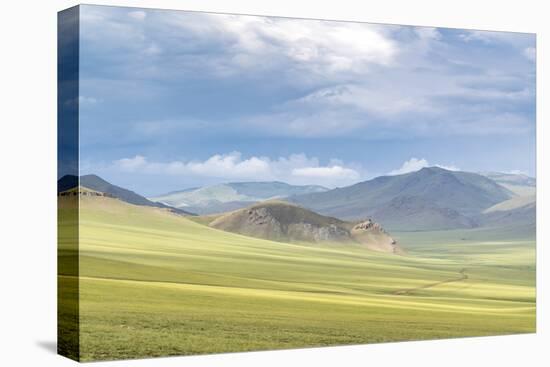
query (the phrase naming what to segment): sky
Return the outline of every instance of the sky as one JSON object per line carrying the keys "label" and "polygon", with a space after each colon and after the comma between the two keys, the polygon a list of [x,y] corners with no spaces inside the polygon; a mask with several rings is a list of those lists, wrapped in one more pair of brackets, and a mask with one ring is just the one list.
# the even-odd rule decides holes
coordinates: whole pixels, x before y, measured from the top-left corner
{"label": "sky", "polygon": [[149,196],[170,191],[225,182],[248,181],[282,181],[294,184],[316,184],[332,187],[341,187],[382,175],[407,173],[430,165],[456,170],[521,172],[535,177],[535,35],[529,34],[375,24],[96,6],[80,7],[80,174],[95,173],[111,182]]}

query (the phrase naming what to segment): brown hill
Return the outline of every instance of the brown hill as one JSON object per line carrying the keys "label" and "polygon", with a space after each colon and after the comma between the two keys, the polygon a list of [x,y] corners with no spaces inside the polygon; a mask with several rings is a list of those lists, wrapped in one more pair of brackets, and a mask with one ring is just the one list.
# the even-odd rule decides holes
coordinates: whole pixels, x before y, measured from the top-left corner
{"label": "brown hill", "polygon": [[403,252],[393,239],[380,225],[369,220],[358,222],[347,222],[331,217],[321,215],[296,205],[281,201],[267,201],[246,208],[220,215],[210,222],[209,226],[222,230],[254,237],[283,242],[337,243],[346,244],[360,244],[372,250],[391,253],[399,253]]}

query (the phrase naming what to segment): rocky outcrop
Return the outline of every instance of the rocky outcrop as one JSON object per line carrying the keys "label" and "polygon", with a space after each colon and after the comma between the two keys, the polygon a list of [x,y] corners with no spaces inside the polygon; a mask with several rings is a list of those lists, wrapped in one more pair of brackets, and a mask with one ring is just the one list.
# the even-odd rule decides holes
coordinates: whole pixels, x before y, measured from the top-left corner
{"label": "rocky outcrop", "polygon": [[383,230],[380,224],[377,223],[372,221],[371,219],[367,219],[366,221],[360,222],[353,227],[354,230]]}
{"label": "rocky outcrop", "polygon": [[305,241],[311,239],[315,242],[344,242],[349,241],[350,235],[349,231],[347,229],[331,224],[327,226],[318,226],[307,223],[296,223],[288,226],[288,234],[290,238],[301,238]]}
{"label": "rocky outcrop", "polygon": [[75,187],[71,189],[63,191],[58,193],[58,197],[83,196],[89,196],[104,197],[115,198],[115,196],[108,193],[101,192],[93,190],[80,186],[79,187]]}
{"label": "rocky outcrop", "polygon": [[356,223],[351,230],[351,237],[356,241],[365,245],[366,247],[376,251],[387,252],[398,254],[403,254],[404,252],[394,239],[388,234],[380,224],[375,222],[370,219],[366,219],[366,220]]}

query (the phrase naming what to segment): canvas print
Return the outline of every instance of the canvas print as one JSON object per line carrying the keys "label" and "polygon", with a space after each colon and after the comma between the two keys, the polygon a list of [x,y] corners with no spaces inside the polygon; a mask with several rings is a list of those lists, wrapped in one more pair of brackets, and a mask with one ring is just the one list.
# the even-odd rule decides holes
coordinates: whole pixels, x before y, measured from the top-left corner
{"label": "canvas print", "polygon": [[536,38],[534,34],[133,8],[82,5],[59,12],[58,115],[58,352],[72,359],[87,361],[252,351],[528,333],[536,332],[535,249],[536,220],[535,121]]}

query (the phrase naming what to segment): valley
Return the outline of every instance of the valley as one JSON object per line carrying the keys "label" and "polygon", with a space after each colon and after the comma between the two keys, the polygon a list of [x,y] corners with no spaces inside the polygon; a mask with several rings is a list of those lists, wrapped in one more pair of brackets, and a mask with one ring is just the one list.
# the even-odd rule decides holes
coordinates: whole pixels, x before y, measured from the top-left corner
{"label": "valley", "polygon": [[[252,237],[213,228],[202,217],[184,216],[165,208],[130,204],[110,196],[81,196],[80,201],[79,254],[79,276],[75,276],[71,267],[75,255],[72,243],[61,243],[59,285],[70,294],[77,278],[79,286],[80,342],[82,361],[290,348],[535,332],[535,239],[531,232],[500,231],[492,229],[460,229],[447,231],[395,232],[390,233],[405,251],[405,255],[372,251],[359,244],[286,242]],[[72,230],[70,223],[61,221],[59,230],[63,234]],[[77,300],[75,296],[65,301],[60,310],[72,307]],[[71,210],[70,206],[60,205],[61,213]],[[59,197],[60,203],[70,198]]]}

